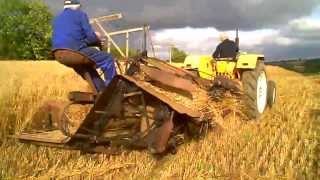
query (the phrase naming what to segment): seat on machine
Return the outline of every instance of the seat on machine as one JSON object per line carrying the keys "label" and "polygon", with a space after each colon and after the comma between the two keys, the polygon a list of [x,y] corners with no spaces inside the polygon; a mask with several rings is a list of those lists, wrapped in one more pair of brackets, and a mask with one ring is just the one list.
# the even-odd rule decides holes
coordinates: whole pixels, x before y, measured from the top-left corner
{"label": "seat on machine", "polygon": [[54,56],[57,61],[67,66],[72,67],[84,65],[91,66],[95,67],[95,62],[85,55],[79,52],[68,49],[58,49],[53,51]]}
{"label": "seat on machine", "polygon": [[[94,68],[94,72],[95,70],[95,62],[85,55],[80,52],[68,49],[57,49],[53,51],[54,58],[58,61],[58,62],[71,68],[87,67]],[[98,90],[94,83],[93,79],[88,71],[84,71],[81,75],[89,84],[91,89],[92,89],[93,95],[96,95],[98,92]],[[91,95],[87,94],[89,93],[84,93],[79,101],[83,101],[83,97],[86,96],[91,96],[84,99],[92,99]],[[76,98],[77,97],[81,97],[79,95],[80,92],[71,92],[69,96],[76,97],[72,94],[77,94]],[[73,98],[73,102],[78,100]],[[97,71],[96,74],[98,74]]]}

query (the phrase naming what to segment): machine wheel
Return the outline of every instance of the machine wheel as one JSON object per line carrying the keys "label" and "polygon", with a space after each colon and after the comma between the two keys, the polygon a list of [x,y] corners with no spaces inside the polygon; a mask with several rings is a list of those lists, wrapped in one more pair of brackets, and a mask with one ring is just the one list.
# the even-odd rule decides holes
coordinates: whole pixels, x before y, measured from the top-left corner
{"label": "machine wheel", "polygon": [[267,99],[267,103],[270,108],[272,108],[273,105],[276,101],[277,92],[276,87],[276,83],[273,81],[268,81],[268,92]]}
{"label": "machine wheel", "polygon": [[267,77],[265,69],[264,64],[263,62],[259,62],[254,70],[248,70],[243,72],[242,77],[242,81],[244,93],[245,112],[250,119],[257,119],[264,111],[267,105],[267,96],[268,90],[267,81]]}

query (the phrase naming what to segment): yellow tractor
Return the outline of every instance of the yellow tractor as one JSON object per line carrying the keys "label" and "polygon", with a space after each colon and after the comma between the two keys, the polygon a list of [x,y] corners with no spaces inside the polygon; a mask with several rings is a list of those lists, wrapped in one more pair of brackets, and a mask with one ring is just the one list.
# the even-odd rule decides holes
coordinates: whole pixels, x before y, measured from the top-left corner
{"label": "yellow tractor", "polygon": [[[201,78],[213,81],[217,81],[218,86],[225,83],[220,81],[228,81],[226,84],[235,83],[233,84],[238,84],[243,95],[243,99],[245,104],[245,109],[246,113],[250,119],[255,119],[259,117],[265,110],[267,106],[272,107],[276,100],[276,85],[274,81],[268,80],[267,74],[265,69],[264,60],[264,55],[258,54],[250,54],[242,52],[239,52],[236,58],[226,58],[214,59],[208,55],[191,55],[187,56],[184,62],[180,67],[188,70],[196,74]],[[236,41],[238,45],[239,40],[237,35]]]}

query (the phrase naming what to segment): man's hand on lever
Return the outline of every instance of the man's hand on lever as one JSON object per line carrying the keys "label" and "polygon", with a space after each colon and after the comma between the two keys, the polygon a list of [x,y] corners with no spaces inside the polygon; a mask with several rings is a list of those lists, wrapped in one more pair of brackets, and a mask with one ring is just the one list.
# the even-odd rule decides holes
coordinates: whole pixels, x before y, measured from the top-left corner
{"label": "man's hand on lever", "polygon": [[103,36],[100,32],[96,31],[95,31],[95,33],[99,41],[99,48],[101,49],[105,46],[105,42],[106,40],[105,36]]}

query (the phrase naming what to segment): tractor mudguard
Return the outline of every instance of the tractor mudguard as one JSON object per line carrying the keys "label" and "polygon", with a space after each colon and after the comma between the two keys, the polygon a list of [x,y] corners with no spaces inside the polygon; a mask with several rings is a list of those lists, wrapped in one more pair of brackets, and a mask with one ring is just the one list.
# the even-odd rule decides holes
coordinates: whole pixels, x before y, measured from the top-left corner
{"label": "tractor mudguard", "polygon": [[237,64],[236,67],[238,69],[255,69],[257,65],[257,62],[260,60],[264,60],[264,55],[256,54],[240,54],[238,58]]}

